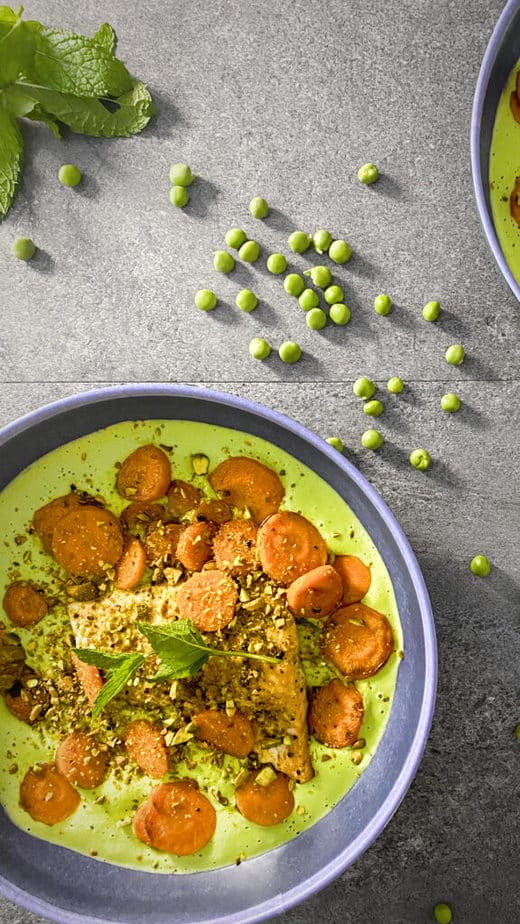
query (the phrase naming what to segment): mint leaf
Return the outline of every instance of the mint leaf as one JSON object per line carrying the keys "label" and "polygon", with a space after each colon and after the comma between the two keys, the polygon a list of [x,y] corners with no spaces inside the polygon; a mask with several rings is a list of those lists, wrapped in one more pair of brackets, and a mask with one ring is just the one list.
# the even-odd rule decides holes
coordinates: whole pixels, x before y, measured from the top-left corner
{"label": "mint leaf", "polygon": [[146,656],[140,653],[122,654],[103,652],[92,649],[75,649],[74,653],[81,661],[97,667],[105,672],[106,676],[104,685],[95,700],[92,712],[93,718],[97,718],[105,707],[126,685],[146,660]]}
{"label": "mint leaf", "polygon": [[80,97],[94,98],[102,96],[119,96],[131,88],[132,80],[125,66],[102,44],[93,39],[55,29],[42,28],[34,32],[35,40],[34,55],[31,67],[24,72],[29,81],[50,89]]}
{"label": "mint leaf", "polygon": [[43,110],[43,108],[38,105],[34,105],[34,107],[31,111],[26,113],[26,118],[35,121],[41,121],[47,125],[57,140],[61,140],[61,134],[59,126],[54,118]]}
{"label": "mint leaf", "polygon": [[15,117],[0,106],[0,219],[5,217],[11,205],[21,169],[23,154],[23,141]]}
{"label": "mint leaf", "polygon": [[96,32],[92,38],[92,40],[104,47],[108,52],[113,54],[115,51],[117,39],[114,31],[109,23],[103,23]]}
{"label": "mint leaf", "polygon": [[[34,38],[27,24],[21,21],[21,17],[7,18],[7,13],[5,18],[0,18],[0,88],[16,80],[20,74],[25,73],[30,69],[34,53]],[[11,15],[13,13],[9,8],[1,7],[0,10],[8,10]]]}
{"label": "mint leaf", "polygon": [[16,85],[12,84],[0,92],[0,105],[14,116],[21,117],[28,116],[30,112],[34,109],[36,105],[35,101]]}

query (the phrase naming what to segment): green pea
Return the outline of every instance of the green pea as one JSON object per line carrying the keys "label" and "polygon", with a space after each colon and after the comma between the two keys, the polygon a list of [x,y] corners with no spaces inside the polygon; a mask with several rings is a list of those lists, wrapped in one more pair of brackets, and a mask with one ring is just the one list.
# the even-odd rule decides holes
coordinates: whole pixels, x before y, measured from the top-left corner
{"label": "green pea", "polygon": [[266,217],[269,212],[269,206],[267,202],[264,198],[260,197],[254,197],[251,201],[249,205],[249,210],[252,216],[258,219],[262,219]]}
{"label": "green pea", "polygon": [[305,283],[302,277],[296,273],[291,273],[286,276],[284,280],[284,290],[290,295],[296,297],[300,296],[305,287]]}
{"label": "green pea", "polygon": [[338,285],[330,285],[325,289],[324,294],[324,298],[327,303],[331,305],[342,302],[344,298],[344,293],[342,288]]}
{"label": "green pea", "polygon": [[185,207],[188,203],[190,198],[188,193],[185,187],[180,185],[174,185],[170,190],[170,200],[173,205],[179,208]]}
{"label": "green pea", "polygon": [[364,448],[371,450],[376,450],[381,447],[384,441],[383,437],[380,432],[374,429],[368,429],[361,435],[361,443]]}
{"label": "green pea", "polygon": [[331,446],[340,452],[342,452],[344,447],[343,441],[338,436],[331,436],[333,437],[326,438],[326,442]]}
{"label": "green pea", "polygon": [[258,298],[251,289],[241,289],[236,296],[236,305],[243,311],[248,313],[254,310],[258,303]]}
{"label": "green pea", "polygon": [[371,163],[366,163],[359,168],[358,173],[358,178],[360,182],[366,185],[370,185],[376,182],[379,177],[378,169],[375,164]]}
{"label": "green pea", "polygon": [[285,363],[292,364],[297,362],[301,357],[302,352],[300,346],[293,341],[285,341],[280,346],[278,351],[280,359]]}
{"label": "green pea", "polygon": [[409,458],[410,464],[415,468],[421,471],[428,469],[431,463],[431,457],[427,450],[420,448],[412,450]]}
{"label": "green pea", "polygon": [[463,361],[465,356],[465,352],[463,347],[459,344],[456,344],[449,346],[445,353],[445,358],[448,363],[452,365],[460,365]]}
{"label": "green pea", "polygon": [[443,410],[450,413],[455,413],[460,409],[461,405],[461,401],[459,397],[454,393],[448,393],[443,395],[440,401],[440,405]]}
{"label": "green pea", "polygon": [[214,252],[214,267],[218,272],[229,273],[235,268],[235,261],[232,255],[225,251],[219,251]]}
{"label": "green pea", "polygon": [[482,554],[478,554],[471,560],[470,565],[470,569],[473,574],[483,577],[487,576],[491,570],[491,565],[487,557]]}
{"label": "green pea", "polygon": [[422,310],[422,315],[425,320],[429,322],[434,322],[438,320],[440,314],[441,308],[440,304],[437,300],[432,300],[425,304]]}
{"label": "green pea", "polygon": [[287,268],[287,261],[285,256],[280,253],[273,253],[267,258],[266,264],[268,271],[275,275],[279,275],[285,272]]}
{"label": "green pea", "polygon": [[346,304],[339,302],[334,304],[330,307],[329,314],[330,319],[337,325],[344,326],[349,322],[351,315],[350,309]]}
{"label": "green pea", "polygon": [[316,307],[307,312],[306,321],[308,327],[313,330],[319,330],[325,328],[327,321],[327,317],[325,313],[321,308]]}
{"label": "green pea", "polygon": [[74,187],[78,185],[82,178],[82,174],[78,167],[72,164],[65,164],[60,167],[58,174],[59,181],[64,185],[70,187]]}
{"label": "green pea", "polygon": [[217,304],[217,297],[215,293],[208,289],[200,289],[195,293],[194,300],[196,307],[203,311],[209,311],[214,309]]}
{"label": "green pea", "polygon": [[317,308],[319,305],[319,295],[314,290],[310,289],[304,289],[300,295],[298,299],[300,306],[304,311],[308,311]]}
{"label": "green pea", "polygon": [[246,232],[238,228],[231,228],[226,232],[225,239],[226,245],[231,248],[237,250],[247,241],[247,236]]}
{"label": "green pea", "polygon": [[338,264],[342,264],[348,262],[352,255],[352,249],[346,241],[339,239],[333,241],[329,247],[328,254],[332,261]]}
{"label": "green pea", "polygon": [[170,171],[170,181],[172,185],[186,187],[190,185],[195,178],[189,166],[184,163],[180,162],[171,166]]}
{"label": "green pea", "polygon": [[376,386],[374,382],[366,377],[363,376],[357,379],[353,384],[353,391],[356,396],[364,399],[368,399],[372,397],[376,390]]}
{"label": "green pea", "polygon": [[291,250],[295,253],[304,253],[309,248],[311,241],[309,235],[302,231],[295,231],[288,237],[288,244]]}
{"label": "green pea", "polygon": [[333,238],[329,231],[324,229],[317,229],[312,236],[312,240],[315,251],[320,254],[327,252],[333,240]]}
{"label": "green pea", "polygon": [[325,266],[315,266],[308,269],[303,274],[309,276],[314,284],[321,289],[326,289],[330,284],[332,280],[332,274],[329,268]]}
{"label": "green pea", "polygon": [[450,924],[452,917],[452,911],[450,907],[447,903],[441,902],[435,905],[433,911],[434,917],[437,924]]}
{"label": "green pea", "polygon": [[384,407],[381,401],[377,399],[367,401],[364,405],[363,408],[364,413],[370,416],[379,416],[383,413]]}
{"label": "green pea", "polygon": [[387,294],[379,294],[374,300],[374,309],[378,314],[382,316],[386,316],[390,314],[393,305],[392,300]]}
{"label": "green pea", "polygon": [[396,394],[401,393],[404,389],[404,384],[401,378],[394,376],[389,379],[387,383],[387,388],[390,393]]}
{"label": "green pea", "polygon": [[239,247],[239,256],[244,262],[253,263],[258,259],[260,252],[260,248],[258,243],[252,240],[248,240]]}
{"label": "green pea", "polygon": [[32,240],[28,238],[22,237],[14,240],[11,246],[11,251],[16,258],[23,261],[27,261],[31,259],[35,252],[36,248]]}
{"label": "green pea", "polygon": [[249,347],[249,351],[252,357],[258,360],[264,360],[271,354],[271,348],[268,342],[264,338],[256,337],[250,341]]}

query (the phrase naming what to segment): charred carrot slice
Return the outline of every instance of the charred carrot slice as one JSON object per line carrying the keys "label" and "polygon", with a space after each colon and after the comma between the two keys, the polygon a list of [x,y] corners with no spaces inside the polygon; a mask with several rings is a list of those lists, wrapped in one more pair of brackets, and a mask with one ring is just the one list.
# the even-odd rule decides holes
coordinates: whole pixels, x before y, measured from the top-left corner
{"label": "charred carrot slice", "polygon": [[176,561],[177,555],[177,546],[184,527],[180,524],[176,523],[164,523],[160,520],[156,525],[150,528],[147,532],[144,541],[145,552],[147,561],[151,565],[171,565]]}
{"label": "charred carrot slice", "polygon": [[351,746],[358,738],[364,715],[363,700],[361,694],[353,684],[346,685],[338,679],[334,679],[327,684],[314,691],[310,699],[308,718],[311,731],[319,742],[333,748],[342,748]]}
{"label": "charred carrot slice", "polygon": [[167,492],[167,506],[168,512],[172,518],[181,518],[191,511],[196,509],[201,500],[201,492],[193,485],[188,482],[180,480],[173,480]]}
{"label": "charred carrot slice", "polygon": [[331,565],[323,565],[305,573],[290,584],[287,591],[287,602],[294,615],[306,618],[320,619],[328,615],[341,604],[343,593],[343,586],[341,578],[336,570]]}
{"label": "charred carrot slice", "polygon": [[257,552],[263,570],[274,580],[283,584],[288,584],[312,569],[322,566],[327,563],[328,554],[326,544],[315,526],[303,516],[295,512],[283,511],[272,515],[260,526],[257,541]]}
{"label": "charred carrot slice", "polygon": [[245,818],[254,823],[263,826],[270,826],[275,825],[289,817],[294,808],[294,797],[289,785],[288,779],[284,774],[272,771],[269,775],[269,781],[263,782],[262,777],[270,768],[265,767],[252,773],[245,782],[236,789],[235,796],[236,807]]}
{"label": "charred carrot slice", "polygon": [[25,666],[22,675],[5,694],[5,702],[8,709],[16,718],[30,725],[34,724],[43,718],[50,704],[50,697],[42,681],[31,668]]}
{"label": "charred carrot slice", "polygon": [[114,584],[116,588],[125,590],[130,589],[136,586],[142,578],[146,568],[146,553],[143,545],[137,537],[133,537],[125,545],[122,556],[116,564],[115,569]]}
{"label": "charred carrot slice", "polygon": [[94,789],[103,782],[107,774],[108,762],[107,751],[100,749],[100,744],[94,736],[77,730],[61,742],[57,749],[55,757],[55,763],[58,770],[70,783],[84,789]]}
{"label": "charred carrot slice", "polygon": [[212,546],[215,529],[213,523],[203,522],[195,522],[184,528],[179,538],[177,546],[177,558],[182,565],[188,570],[193,571],[200,571],[205,563],[212,557]]}
{"label": "charred carrot slice", "polygon": [[103,686],[103,680],[98,668],[93,665],[89,665],[82,661],[72,652],[71,659],[79,681],[85,695],[91,707],[93,707],[97,696]]}
{"label": "charred carrot slice", "polygon": [[235,519],[223,524],[215,536],[213,543],[213,551],[216,564],[219,569],[236,575],[243,574],[253,571],[256,566],[256,544],[258,528],[251,520],[241,519]]}
{"label": "charred carrot slice", "polygon": [[232,519],[232,511],[229,505],[224,501],[216,499],[204,499],[198,506],[195,512],[195,520],[200,521],[207,520],[218,524],[222,524]]}
{"label": "charred carrot slice", "polygon": [[93,505],[80,505],[60,519],[53,532],[52,553],[60,565],[67,571],[76,576],[89,577],[103,577],[107,570],[117,562],[123,551],[123,535],[119,521],[110,511]]}
{"label": "charred carrot slice", "polygon": [[179,780],[174,782],[164,783],[154,789],[149,798],[139,809],[134,818],[133,828],[136,835],[140,840],[156,849],[180,856],[188,856],[200,850],[211,840],[216,828],[216,812],[210,801],[193,784],[192,780]]}
{"label": "charred carrot slice", "polygon": [[164,776],[168,770],[168,751],[159,727],[145,720],[135,720],[127,726],[124,736],[125,747],[132,760],[149,776],[154,779],[158,779]]}
{"label": "charred carrot slice", "polygon": [[175,602],[182,617],[191,619],[201,631],[212,632],[224,628],[233,619],[238,596],[237,587],[229,575],[217,570],[210,570],[195,573],[183,583],[176,588]]}
{"label": "charred carrot slice", "polygon": [[58,770],[54,763],[44,763],[28,770],[23,779],[20,788],[20,802],[22,807],[34,820],[50,826],[61,822],[68,818],[77,808],[80,803],[80,798],[78,793],[68,781]]}
{"label": "charred carrot slice", "polygon": [[136,502],[128,505],[122,512],[120,516],[121,521],[126,531],[141,538],[145,535],[147,530],[151,524],[161,520],[165,521],[166,508],[156,503]]}
{"label": "charred carrot slice", "polygon": [[80,505],[81,502],[78,494],[71,492],[69,494],[55,498],[36,511],[33,516],[32,526],[35,532],[40,539],[46,551],[50,553],[52,550],[52,538],[55,527],[61,518],[72,509]]}
{"label": "charred carrot slice", "polygon": [[359,602],[365,596],[369,589],[371,584],[371,573],[370,569],[359,557],[352,555],[337,555],[334,561],[334,567],[340,576],[343,584],[343,603],[348,604]]}
{"label": "charred carrot slice", "polygon": [[386,616],[362,603],[356,603],[339,609],[328,618],[323,630],[320,645],[324,657],[337,667],[344,676],[354,679],[363,679],[376,673],[387,661],[394,648],[394,641],[391,627]]}
{"label": "charred carrot slice", "polygon": [[197,737],[227,754],[241,758],[245,757],[253,750],[255,742],[255,734],[253,724],[244,714],[237,710],[230,716],[220,710],[206,710],[193,716],[192,721],[196,728]]}
{"label": "charred carrot slice", "polygon": [[38,623],[48,612],[48,605],[42,593],[35,588],[32,584],[26,581],[17,581],[8,586],[3,599],[3,607],[11,622],[18,627],[28,628]]}
{"label": "charred carrot slice", "polygon": [[224,499],[231,505],[243,511],[247,509],[256,522],[260,523],[268,516],[278,510],[284,495],[284,489],[279,477],[273,470],[256,460],[243,456],[229,458],[218,465],[209,476],[210,483],[215,491],[223,494]]}
{"label": "charred carrot slice", "polygon": [[150,443],[139,447],[127,456],[120,466],[116,480],[116,487],[121,496],[131,501],[147,502],[157,500],[166,495],[171,479],[171,467],[169,458],[161,448]]}

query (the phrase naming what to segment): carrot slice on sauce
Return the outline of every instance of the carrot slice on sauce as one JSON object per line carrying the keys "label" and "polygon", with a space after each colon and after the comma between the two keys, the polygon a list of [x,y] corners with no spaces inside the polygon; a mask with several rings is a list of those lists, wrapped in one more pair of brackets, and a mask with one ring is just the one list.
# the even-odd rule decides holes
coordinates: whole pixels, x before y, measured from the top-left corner
{"label": "carrot slice on sauce", "polygon": [[87,664],[79,659],[76,654],[72,651],[71,659],[79,681],[85,695],[91,707],[93,707],[97,696],[103,687],[104,682],[98,668],[93,665]]}
{"label": "carrot slice on sauce", "polygon": [[334,561],[334,567],[342,579],[343,585],[343,603],[348,604],[358,602],[364,597],[370,588],[371,580],[371,572],[369,567],[358,557],[354,555],[337,555]]}
{"label": "carrot slice on sauce", "polygon": [[179,856],[188,856],[200,850],[211,840],[216,828],[216,813],[212,804],[198,789],[191,780],[179,780],[174,782],[164,783],[154,789],[149,798],[139,809],[134,817],[133,828],[135,834],[142,842],[157,849]]}
{"label": "carrot slice on sauce", "polygon": [[328,554],[326,543],[314,525],[303,516],[295,512],[283,511],[272,515],[260,526],[257,539],[257,553],[263,570],[274,580],[283,584],[288,584],[312,569],[322,566],[327,563]]}
{"label": "carrot slice on sauce", "polygon": [[267,769],[262,767],[260,770],[255,771],[236,789],[235,800],[237,809],[247,820],[262,826],[272,826],[286,819],[293,811],[295,802],[293,794],[289,786],[288,778],[283,774],[277,772],[271,780],[264,785],[256,782],[257,777]]}
{"label": "carrot slice on sauce", "polygon": [[209,480],[214,490],[223,494],[224,498],[229,504],[241,510],[248,509],[256,522],[260,523],[268,516],[278,510],[284,495],[284,488],[277,474],[270,468],[256,460],[243,456],[228,458],[218,465],[210,475]]}
{"label": "carrot slice on sauce", "polygon": [[327,616],[340,605],[343,597],[343,585],[340,575],[331,565],[323,565],[305,573],[290,584],[287,591],[287,603],[295,616],[317,619]]}
{"label": "carrot slice on sauce", "polygon": [[20,803],[22,807],[34,820],[50,826],[61,822],[68,818],[76,810],[80,803],[80,798],[78,793],[68,781],[58,770],[54,763],[44,763],[28,770],[20,786]]}
{"label": "carrot slice on sauce", "polygon": [[160,504],[143,502],[136,502],[130,504],[124,508],[120,516],[121,521],[126,531],[141,538],[145,535],[147,530],[151,524],[161,520],[165,521],[166,508]]}
{"label": "carrot slice on sauce", "polygon": [[81,501],[79,495],[71,491],[69,494],[55,498],[34,512],[32,523],[35,532],[40,539],[46,551],[52,553],[52,537],[55,528],[60,519],[72,509],[80,505]]}
{"label": "carrot slice on sauce", "polygon": [[359,731],[363,721],[364,712],[363,701],[361,694],[354,685],[346,685],[336,678],[314,691],[310,699],[308,718],[311,731],[319,742],[333,748],[342,748],[351,746],[359,737]]}
{"label": "carrot slice on sauce", "polygon": [[167,509],[171,517],[176,518],[181,518],[191,511],[197,508],[201,500],[201,494],[200,490],[188,482],[180,480],[173,480],[170,485],[167,492]]}
{"label": "carrot slice on sauce", "polygon": [[215,527],[212,523],[204,522],[195,522],[185,527],[179,538],[176,554],[179,561],[187,570],[194,571],[200,571],[205,563],[212,557],[212,545],[215,532]]}
{"label": "carrot slice on sauce", "polygon": [[145,720],[135,720],[127,726],[124,735],[125,747],[132,760],[149,776],[154,779],[158,779],[164,776],[168,770],[168,751],[159,727]]}
{"label": "carrot slice on sauce", "polygon": [[43,718],[50,704],[50,697],[42,681],[30,667],[25,666],[22,675],[5,694],[5,702],[8,709],[19,720],[31,725]]}
{"label": "carrot slice on sauce", "polygon": [[107,775],[108,757],[106,750],[101,750],[100,745],[95,737],[84,732],[76,731],[61,742],[57,749],[55,757],[55,763],[58,770],[69,782],[81,788],[88,789],[93,789],[101,785]]}
{"label": "carrot slice on sauce", "polygon": [[143,545],[138,537],[132,537],[126,544],[121,557],[115,566],[114,584],[116,588],[124,590],[130,589],[136,586],[142,578],[146,568],[146,553]]}
{"label": "carrot slice on sauce", "polygon": [[393,650],[394,644],[392,629],[386,616],[362,603],[356,603],[339,609],[328,618],[323,629],[320,645],[324,657],[337,667],[344,676],[354,679],[362,679],[373,675],[385,664]]}
{"label": "carrot slice on sauce", "polygon": [[256,566],[256,544],[258,528],[251,520],[243,519],[235,519],[223,524],[215,536],[213,543],[213,551],[217,568],[235,575],[246,574],[254,570]]}
{"label": "carrot slice on sauce", "polygon": [[89,577],[103,577],[108,569],[117,562],[123,550],[123,533],[118,519],[108,510],[92,505],[81,505],[62,517],[54,529],[52,543],[52,553],[60,565],[67,571],[76,576]]}
{"label": "carrot slice on sauce", "polygon": [[[511,193],[510,200],[510,209],[511,215],[518,225],[520,226],[520,177],[516,177],[515,185]],[[520,115],[520,102],[519,104],[519,117]]]}
{"label": "carrot slice on sauce", "polygon": [[241,758],[245,757],[253,750],[255,742],[255,733],[253,724],[244,714],[237,710],[230,716],[220,710],[212,709],[198,713],[192,717],[192,721],[196,728],[197,737],[227,754]]}
{"label": "carrot slice on sauce", "polygon": [[224,628],[233,619],[238,596],[237,587],[229,575],[217,570],[209,570],[195,573],[176,588],[175,601],[182,617],[190,619],[201,631],[212,632]]}
{"label": "carrot slice on sauce", "polygon": [[510,106],[513,117],[517,122],[520,122],[520,98],[517,92],[513,91],[510,96]]}
{"label": "carrot slice on sauce", "polygon": [[144,539],[144,544],[147,560],[150,565],[171,565],[176,561],[177,555],[177,548],[178,542],[184,528],[180,523],[166,523],[159,521],[157,525],[153,526],[148,530]]}
{"label": "carrot slice on sauce", "polygon": [[116,480],[116,487],[121,496],[131,501],[147,502],[157,500],[166,495],[171,479],[171,467],[169,458],[160,447],[151,444],[147,444],[139,447],[127,456],[120,466]]}
{"label": "carrot slice on sauce", "polygon": [[229,505],[224,501],[216,499],[203,499],[196,509],[194,517],[197,521],[207,520],[218,524],[222,524],[232,519],[232,511]]}
{"label": "carrot slice on sauce", "polygon": [[15,581],[8,586],[3,599],[3,607],[11,622],[18,627],[28,628],[38,623],[48,612],[48,605],[42,593],[35,588],[32,584],[26,581]]}

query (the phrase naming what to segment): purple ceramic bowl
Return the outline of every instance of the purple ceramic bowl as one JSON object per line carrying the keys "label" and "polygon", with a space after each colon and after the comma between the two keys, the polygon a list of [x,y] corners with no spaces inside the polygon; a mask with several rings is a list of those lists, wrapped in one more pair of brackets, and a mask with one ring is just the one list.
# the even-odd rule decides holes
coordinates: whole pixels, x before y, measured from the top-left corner
{"label": "purple ceramic bowl", "polygon": [[0,890],[7,898],[61,924],[80,922],[120,924],[243,924],[279,914],[325,886],[359,857],[381,832],[401,802],[415,774],[425,746],[434,707],[437,667],[435,634],[429,598],[418,563],[397,521],[375,490],[344,457],[324,441],[290,419],[257,404],[217,392],[172,385],[132,385],[96,391],[59,401],[27,416],[0,431],[0,490],[35,459],[64,443],[111,424],[130,419],[184,419],[226,426],[259,436],[289,452],[328,482],[351,507],[378,547],[393,582],[403,630],[406,656],[400,665],[394,701],[384,736],[370,764],[351,790],[326,817],[288,843],[240,864],[213,871],[175,876],[137,872],[104,863],[31,837],[14,826],[0,809]]}
{"label": "purple ceramic bowl", "polygon": [[471,132],[471,157],[473,178],[476,198],[481,220],[491,249],[503,275],[516,297],[520,302],[520,287],[513,275],[504,257],[496,232],[492,215],[489,180],[490,149],[496,112],[499,100],[512,70],[520,56],[520,0],[509,0],[498,21],[487,48],[478,78],[472,113]]}

